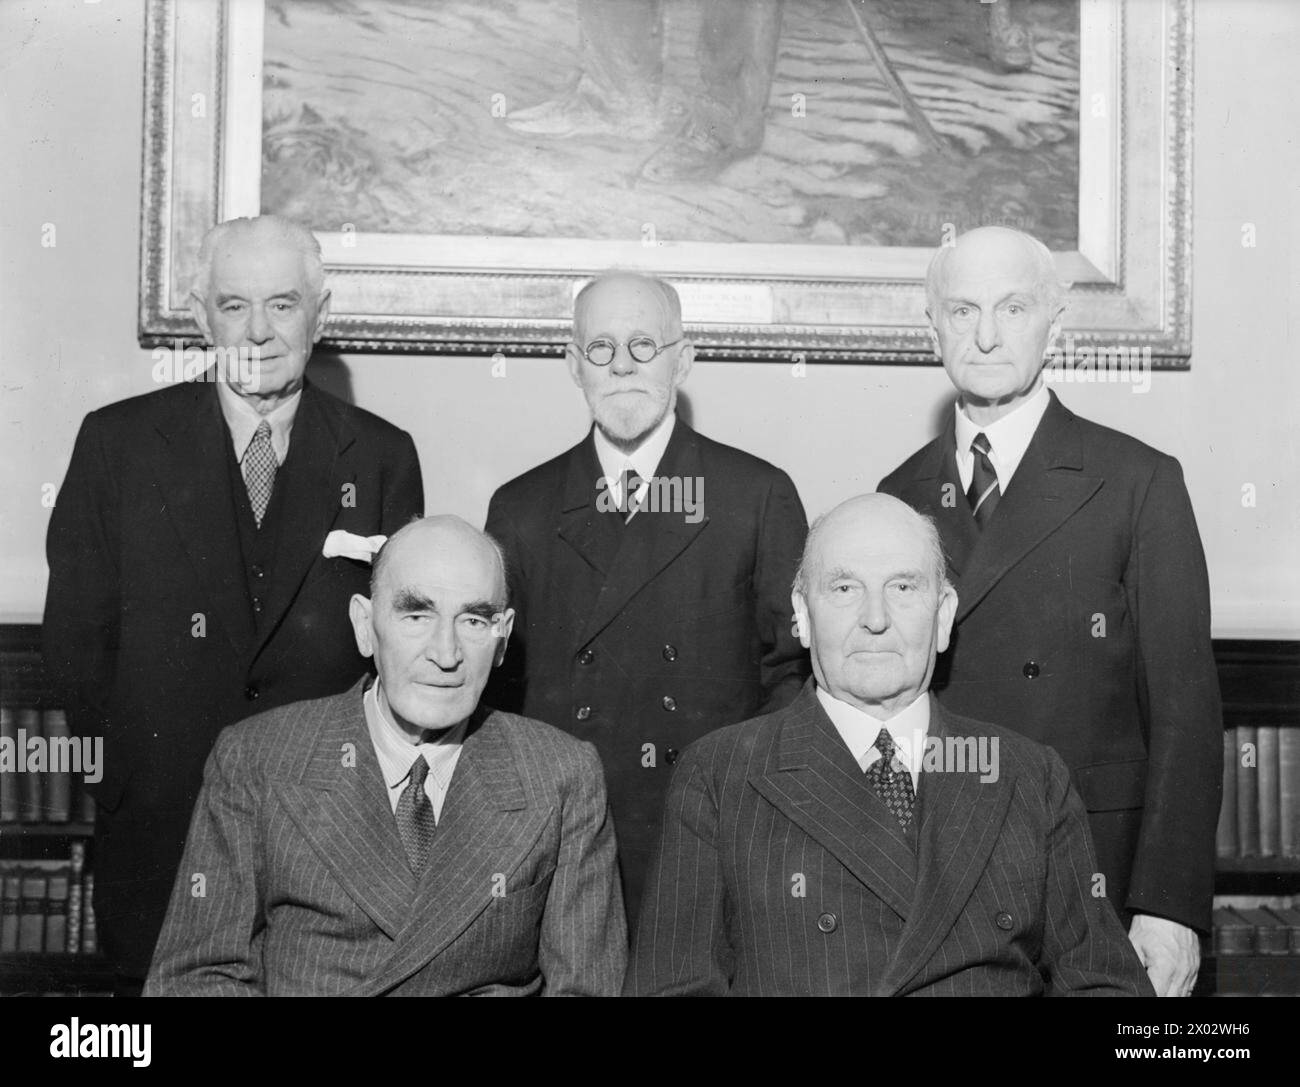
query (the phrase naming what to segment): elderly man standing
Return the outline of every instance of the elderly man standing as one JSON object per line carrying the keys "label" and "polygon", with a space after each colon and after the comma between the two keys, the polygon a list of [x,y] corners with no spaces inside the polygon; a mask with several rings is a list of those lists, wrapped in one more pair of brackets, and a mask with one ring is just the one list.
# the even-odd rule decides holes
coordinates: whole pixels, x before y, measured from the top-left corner
{"label": "elderly man standing", "polygon": [[1208,571],[1179,462],[1130,437],[1077,417],[1044,387],[1043,368],[1060,326],[1065,297],[1046,246],[1021,232],[990,226],[971,231],[934,255],[927,278],[928,313],[938,354],[961,397],[944,432],[881,482],[880,488],[936,518],[960,595],[952,647],[935,680],[939,699],[952,711],[996,720],[1056,749],[1068,764],[1088,812],[1107,895],[1131,916],[1130,936],[1160,995],[1187,995],[1200,967],[1197,933],[1210,930],[1222,750],[1221,704],[1211,644]]}
{"label": "elderly man standing", "polygon": [[411,523],[386,542],[376,556],[369,598],[357,593],[348,605],[357,646],[375,661],[378,679],[333,697],[282,707],[224,731],[211,755],[146,995],[617,995],[623,979],[627,950],[613,835],[596,751],[544,724],[489,710],[478,702],[492,668],[503,660],[515,616],[508,606],[503,556],[493,541],[458,518],[443,516]]}
{"label": "elderly man standing", "polygon": [[110,405],[85,417],[48,532],[49,587],[44,620],[44,660],[78,734],[104,737],[106,769],[96,792],[96,911],[103,946],[119,974],[119,992],[139,992],[161,924],[205,760],[222,727],[264,708],[344,690],[367,670],[344,620],[348,598],[365,587],[369,569],[350,558],[323,555],[326,538],[335,529],[365,537],[392,532],[423,510],[422,476],[412,438],[396,426],[315,389],[303,373],[329,310],[319,247],[309,230],[271,216],[220,223],[204,238],[191,306],[199,327],[224,358],[196,379]]}
{"label": "elderly man standing", "polygon": [[489,505],[488,529],[505,547],[522,637],[510,687],[493,700],[594,742],[603,759],[620,845],[620,860],[630,921],[634,919],[671,769],[685,745],[710,730],[790,701],[806,676],[806,659],[791,630],[787,591],[807,529],[803,507],[789,476],[765,461],[697,434],[675,414],[677,390],[691,369],[694,349],[684,337],[677,291],[661,280],[618,272],[595,279],[575,299],[574,341],[566,349],[570,374],[587,399],[595,425],[577,446],[499,488]]}
{"label": "elderly man standing", "polygon": [[930,521],[889,496],[868,495],[849,500],[813,524],[792,596],[802,642],[811,649],[814,678],[789,708],[712,733],[685,752],[670,787],[661,843],[645,899],[625,991],[640,995],[1151,995],[1151,987],[1110,903],[1092,893],[1093,858],[1085,814],[1059,755],[1008,730],[951,714],[927,694],[937,653],[945,650],[959,599],[947,581],[938,534]]}

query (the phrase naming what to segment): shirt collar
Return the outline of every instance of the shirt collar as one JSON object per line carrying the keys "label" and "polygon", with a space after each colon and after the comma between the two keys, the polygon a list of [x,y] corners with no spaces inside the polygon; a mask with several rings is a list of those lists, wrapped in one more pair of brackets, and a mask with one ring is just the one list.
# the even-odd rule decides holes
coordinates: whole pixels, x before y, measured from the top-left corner
{"label": "shirt collar", "polygon": [[676,419],[675,412],[670,412],[630,455],[615,447],[597,425],[594,430],[595,447],[603,475],[608,480],[621,487],[622,473],[630,464],[644,481],[654,477],[668,445],[674,429]]}
{"label": "shirt collar", "polygon": [[464,738],[467,722],[463,721],[454,727],[438,732],[426,729],[427,740],[414,744],[407,734],[396,726],[384,711],[379,698],[380,683],[377,679],[366,691],[362,702],[368,729],[386,786],[390,789],[405,781],[416,758],[423,754],[431,772],[436,773],[451,756],[457,753]]}
{"label": "shirt collar", "polygon": [[956,454],[963,464],[972,458],[971,445],[978,434],[984,433],[992,449],[991,457],[1001,490],[1005,492],[1007,485],[1023,457],[1050,402],[1049,394],[1044,382],[1039,389],[1011,411],[991,424],[981,426],[972,421],[959,401],[955,413]]}
{"label": "shirt collar", "polygon": [[217,381],[217,389],[221,411],[231,436],[236,459],[241,460],[259,425],[264,420],[270,423],[272,447],[278,463],[282,465],[287,455],[291,432],[302,393],[300,389],[266,416],[259,414],[248,401],[241,397],[224,381]]}
{"label": "shirt collar", "polygon": [[887,727],[896,745],[895,757],[909,770],[916,789],[923,762],[930,718],[930,698],[925,692],[887,721],[883,721],[832,695],[817,684],[816,693],[822,706],[859,766],[864,766],[866,760],[880,756],[873,746],[881,729]]}

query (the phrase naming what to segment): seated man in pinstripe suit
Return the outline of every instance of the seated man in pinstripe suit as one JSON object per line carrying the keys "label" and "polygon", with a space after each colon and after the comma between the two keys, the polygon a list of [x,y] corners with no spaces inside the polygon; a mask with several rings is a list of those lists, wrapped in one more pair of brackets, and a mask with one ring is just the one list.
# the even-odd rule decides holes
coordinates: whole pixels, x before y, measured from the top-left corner
{"label": "seated man in pinstripe suit", "polygon": [[492,539],[455,517],[429,517],[401,528],[375,555],[370,598],[353,595],[350,612],[359,650],[375,659],[379,679],[337,696],[285,706],[224,730],[210,758],[166,919],[145,989],[146,995],[615,995],[626,966],[626,928],[601,764],[593,747],[542,723],[487,709],[478,702],[491,669],[502,660],[512,623],[501,551]]}
{"label": "seated man in pinstripe suit", "polygon": [[689,747],[676,767],[667,801],[662,836],[642,908],[626,993],[672,995],[1030,995],[1068,993],[1155,995],[1108,899],[1093,895],[1095,864],[1085,813],[1057,754],[1006,729],[949,714],[927,692],[937,653],[945,651],[957,603],[934,524],[894,498],[872,494],[849,500],[818,521],[809,534],[792,596],[801,641],[811,652],[814,677],[788,708],[711,733]]}

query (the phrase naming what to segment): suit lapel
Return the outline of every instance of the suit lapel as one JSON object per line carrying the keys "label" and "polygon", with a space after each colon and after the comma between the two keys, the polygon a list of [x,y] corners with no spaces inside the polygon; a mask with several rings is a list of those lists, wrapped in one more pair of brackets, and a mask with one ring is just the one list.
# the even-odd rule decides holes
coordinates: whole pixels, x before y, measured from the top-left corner
{"label": "suit lapel", "polygon": [[531,851],[552,814],[550,809],[529,800],[505,732],[510,727],[503,715],[484,710],[473,722],[456,767],[425,869],[391,958],[355,995],[373,995],[389,990],[425,966],[455,939],[490,905],[494,896]]}
{"label": "suit lapel", "polygon": [[355,470],[349,467],[342,455],[354,442],[353,432],[310,382],[305,385],[294,424],[286,466],[293,461],[293,486],[286,487],[281,497],[279,538],[276,551],[274,581],[268,598],[266,619],[258,651],[268,642],[296,596],[312,564],[319,558],[326,537],[344,505],[344,484],[355,484]]}
{"label": "suit lapel", "polygon": [[[898,949],[882,985],[881,994],[896,994],[916,978],[956,922],[984,871],[999,835],[1015,790],[1015,777],[1001,764],[998,780],[983,783],[977,770],[959,772],[947,767],[941,772],[923,771],[921,780],[918,870],[914,905],[907,920]],[[931,723],[928,736],[941,743],[954,734],[942,706],[931,696]]]}
{"label": "suit lapel", "polygon": [[964,570],[979,539],[979,532],[962,489],[956,463],[954,427],[950,425],[930,446],[916,477],[909,485],[905,498],[910,504],[931,514],[935,519],[948,552],[947,556],[953,576],[958,578]]}
{"label": "suit lapel", "polygon": [[385,934],[394,939],[407,924],[415,883],[397,832],[396,823],[366,724],[362,700],[365,684],[363,679],[344,694],[330,699],[315,747],[298,782],[276,782],[274,787],[292,820],[340,885]]}
{"label": "suit lapel", "polygon": [[241,559],[241,550],[230,492],[228,464],[230,438],[217,401],[213,370],[209,371],[178,394],[178,408],[154,424],[167,449],[165,453],[154,458],[157,483],[164,508],[176,530],[197,577],[237,652],[241,657],[250,649],[254,636],[254,626]]}
{"label": "suit lapel", "polygon": [[1082,507],[1103,485],[1102,478],[1084,475],[1082,446],[1073,415],[1049,391],[1049,404],[1005,494],[975,547],[957,585],[959,601],[955,623],[959,623],[1017,563]]}
{"label": "suit lapel", "polygon": [[567,455],[566,475],[560,510],[558,534],[586,563],[601,575],[607,575],[621,542],[622,528],[615,514],[598,511],[596,504],[598,485],[603,473],[595,449],[594,430]]}
{"label": "suit lapel", "polygon": [[[709,524],[707,515],[694,524],[686,522],[684,513],[662,511],[657,513],[641,512],[621,529],[621,541],[579,640],[579,645],[589,642],[622,613],[627,603],[681,554]],[[678,419],[661,462],[656,471],[656,477],[703,478],[704,468],[695,432]]]}
{"label": "suit lapel", "polygon": [[750,774],[749,781],[766,800],[836,858],[856,878],[905,919],[914,907],[916,856],[900,825],[876,795],[816,697],[814,682],[809,680],[794,703],[786,710],[772,751],[764,767]]}

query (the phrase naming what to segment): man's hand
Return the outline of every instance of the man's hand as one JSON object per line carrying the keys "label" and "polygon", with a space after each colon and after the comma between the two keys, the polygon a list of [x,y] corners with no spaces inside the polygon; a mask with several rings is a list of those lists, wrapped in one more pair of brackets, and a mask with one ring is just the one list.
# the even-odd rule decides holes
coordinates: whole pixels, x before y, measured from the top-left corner
{"label": "man's hand", "polygon": [[1200,963],[1200,951],[1199,940],[1194,930],[1177,922],[1147,914],[1136,914],[1130,926],[1129,938],[1146,970],[1157,996],[1188,996],[1196,982]]}

